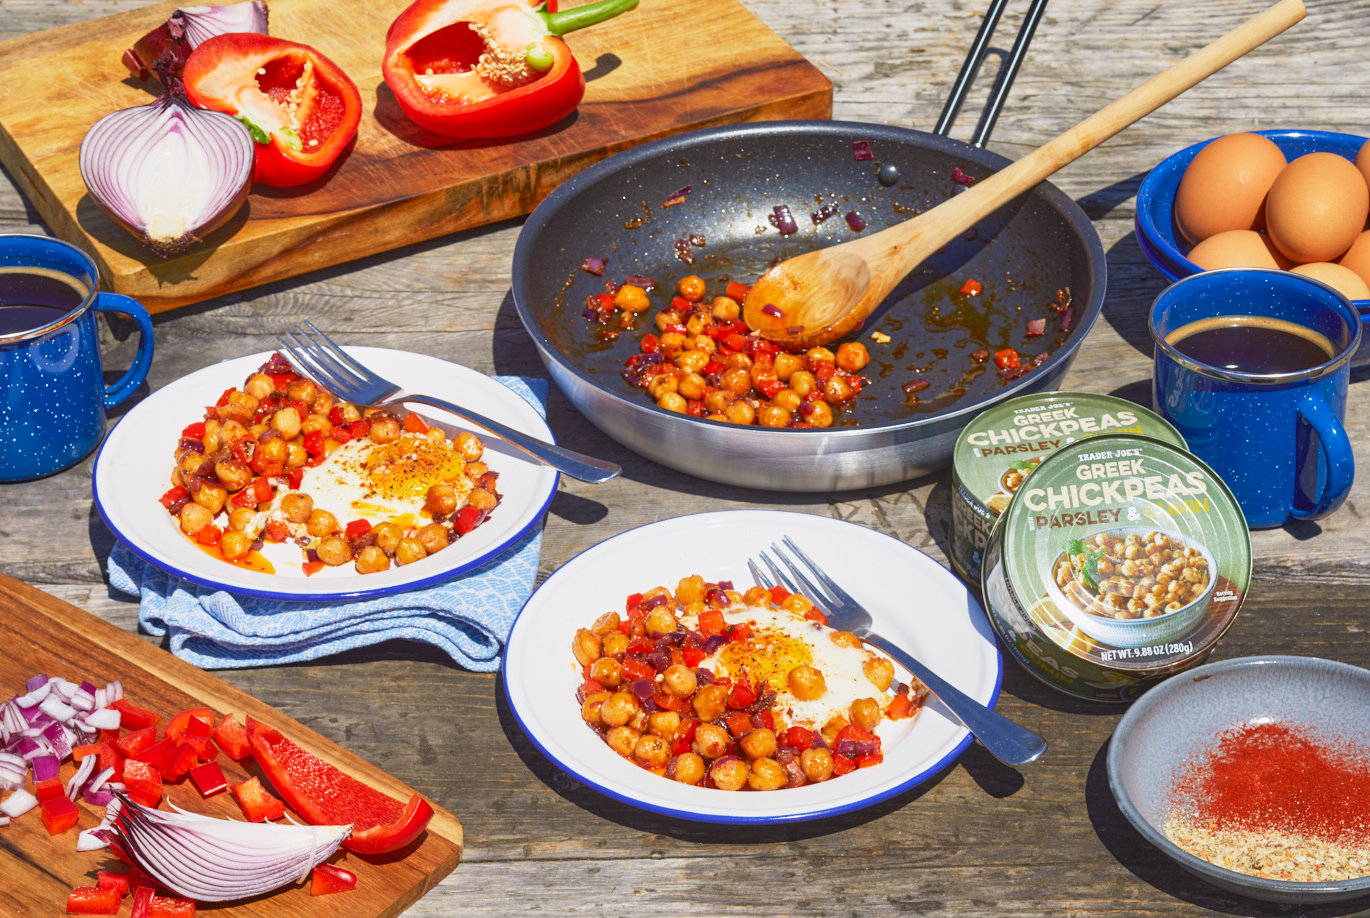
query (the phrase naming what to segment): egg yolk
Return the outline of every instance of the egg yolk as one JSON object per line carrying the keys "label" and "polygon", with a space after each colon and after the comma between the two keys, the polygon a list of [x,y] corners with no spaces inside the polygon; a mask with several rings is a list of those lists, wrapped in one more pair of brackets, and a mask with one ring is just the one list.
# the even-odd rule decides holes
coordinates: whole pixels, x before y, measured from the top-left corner
{"label": "egg yolk", "polygon": [[754,632],[747,640],[728,644],[719,651],[719,658],[725,665],[729,673],[740,673],[744,667],[752,680],[765,683],[773,690],[778,692],[787,691],[787,675],[796,666],[813,663],[813,656],[808,646],[802,641],[784,633],[767,629],[761,629]]}
{"label": "egg yolk", "polygon": [[425,437],[405,436],[391,443],[373,447],[364,461],[366,479],[371,489],[368,496],[378,496],[390,499],[421,502],[432,485],[439,482],[462,480],[465,463],[464,458],[444,443],[438,443]]}

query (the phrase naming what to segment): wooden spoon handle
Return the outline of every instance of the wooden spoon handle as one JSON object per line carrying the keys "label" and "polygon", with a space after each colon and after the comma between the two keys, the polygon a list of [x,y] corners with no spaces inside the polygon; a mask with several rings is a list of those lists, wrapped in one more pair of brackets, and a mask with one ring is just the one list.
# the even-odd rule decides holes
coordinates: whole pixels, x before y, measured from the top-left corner
{"label": "wooden spoon handle", "polygon": [[1302,0],[1282,0],[1178,63],[1160,73],[1024,157],[984,179],[925,214],[868,237],[863,249],[887,252],[886,257],[870,256],[872,275],[869,299],[876,306],[909,271],[974,224],[1104,141],[1199,82],[1303,19],[1306,12]]}

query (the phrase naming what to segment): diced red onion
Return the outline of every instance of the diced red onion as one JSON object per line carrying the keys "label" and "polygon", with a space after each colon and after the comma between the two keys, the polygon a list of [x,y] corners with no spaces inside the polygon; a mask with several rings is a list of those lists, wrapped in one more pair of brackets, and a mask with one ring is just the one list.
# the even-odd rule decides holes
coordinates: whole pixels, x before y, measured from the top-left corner
{"label": "diced red onion", "polygon": [[37,674],[26,679],[26,692],[33,692],[45,685],[50,681],[49,676],[42,674]]}
{"label": "diced red onion", "polygon": [[607,264],[607,260],[603,258],[591,256],[586,258],[582,265],[582,269],[587,272],[597,276],[601,276],[606,268]]}
{"label": "diced red onion", "polygon": [[670,666],[670,654],[663,650],[656,650],[646,655],[645,660],[657,673],[662,673]]}
{"label": "diced red onion", "polygon": [[98,757],[94,755],[88,755],[81,762],[79,766],[65,787],[65,793],[68,798],[74,801],[88,782],[98,761]]}
{"label": "diced red onion", "polygon": [[642,602],[642,608],[649,611],[671,602],[672,598],[665,594],[657,594]]}
{"label": "diced red onion", "polygon": [[118,729],[121,724],[122,716],[119,710],[112,708],[105,708],[91,712],[84,719],[86,725],[97,730],[111,730]]}
{"label": "diced red onion", "polygon": [[112,765],[103,769],[92,778],[89,785],[86,789],[87,793],[97,792],[104,788],[107,781],[113,776],[115,769]]}
{"label": "diced red onion", "polygon": [[852,758],[874,754],[880,749],[875,742],[864,742],[848,739],[839,741],[835,750],[837,754]]}
{"label": "diced red onion", "polygon": [[1036,337],[1044,334],[1046,320],[1042,318],[1030,320],[1027,324],[1026,337]]}
{"label": "diced red onion", "polygon": [[716,634],[709,637],[705,642],[703,647],[706,656],[710,656],[723,646],[729,642],[728,636],[721,634]]}
{"label": "diced red onion", "polygon": [[845,215],[845,219],[850,228],[855,231],[859,232],[865,229],[867,225],[866,221],[855,211],[850,211]]}
{"label": "diced red onion", "polygon": [[45,681],[34,687],[26,690],[27,694],[14,699],[15,704],[24,709],[30,709],[36,707],[50,694],[52,687],[51,682]]}
{"label": "diced red onion", "polygon": [[[115,798],[111,792],[101,790],[99,791],[88,788],[82,792],[82,797],[85,802],[93,806],[109,806]],[[101,847],[106,846],[102,843]]]}
{"label": "diced red onion", "polygon": [[106,685],[107,698],[109,704],[121,700],[124,696],[124,690],[121,680],[114,680]]}
{"label": "diced red onion", "polygon": [[823,204],[815,211],[811,212],[810,216],[813,224],[817,225],[840,213],[840,208],[834,203],[828,202]]}
{"label": "diced red onion", "polygon": [[0,812],[11,818],[18,818],[37,806],[38,800],[33,794],[21,788],[14,791],[0,805]]}
{"label": "diced red onion", "polygon": [[639,701],[645,702],[651,699],[655,693],[655,689],[652,680],[643,678],[635,680],[630,684],[630,688]]}
{"label": "diced red onion", "polygon": [[803,771],[801,764],[797,757],[781,764],[787,777],[786,787],[789,788],[801,786],[807,783],[807,778]]}
{"label": "diced red onion", "polygon": [[699,685],[708,685],[713,683],[716,679],[715,674],[709,669],[705,667],[697,667],[695,670],[697,680]]}
{"label": "diced red onion", "polygon": [[7,826],[10,821],[10,817],[2,815],[0,815],[0,827]]}
{"label": "diced red onion", "polygon": [[631,275],[624,278],[624,283],[640,287],[646,289],[650,289],[656,287],[656,282],[653,278],[642,275]]}
{"label": "diced red onion", "polygon": [[860,161],[870,160],[874,158],[869,142],[865,140],[858,140],[853,142],[853,155],[855,160]]}
{"label": "diced red onion", "polygon": [[103,117],[86,133],[80,148],[79,169],[92,198],[113,221],[126,229],[163,258],[185,250],[232,217],[245,201],[252,182],[254,143],[246,126],[228,114],[195,108],[181,92],[168,92],[152,103],[114,112]]}
{"label": "diced red onion", "polygon": [[57,777],[60,771],[61,760],[54,754],[48,753],[34,757],[30,763],[34,773],[35,782],[50,780]]}
{"label": "diced red onion", "polygon": [[0,790],[13,790],[24,785],[28,771],[28,763],[20,756],[7,752],[0,752]]}
{"label": "diced red onion", "polygon": [[779,231],[783,235],[793,234],[799,230],[788,205],[774,205],[770,221]]}
{"label": "diced red onion", "polygon": [[667,207],[682,203],[692,190],[692,186],[687,184],[674,192],[668,196],[663,205]]}
{"label": "diced red onion", "polygon": [[783,310],[779,306],[769,303],[762,307],[762,313],[773,318],[783,318],[784,314]]}
{"label": "diced red onion", "polygon": [[963,186],[968,186],[974,183],[975,179],[971,176],[964,172],[958,167],[953,167],[952,177],[954,181]]}
{"label": "diced red onion", "polygon": [[[84,830],[79,833],[76,849],[79,852],[86,852],[98,850],[108,847],[109,843],[106,839],[109,833],[107,828],[101,826]],[[108,806],[110,801],[114,799],[112,795],[105,794],[100,796],[109,796],[111,800],[98,805]]]}
{"label": "diced red onion", "polygon": [[76,712],[74,708],[63,702],[60,698],[51,695],[40,704],[41,710],[56,721],[62,721],[69,720],[75,716]]}

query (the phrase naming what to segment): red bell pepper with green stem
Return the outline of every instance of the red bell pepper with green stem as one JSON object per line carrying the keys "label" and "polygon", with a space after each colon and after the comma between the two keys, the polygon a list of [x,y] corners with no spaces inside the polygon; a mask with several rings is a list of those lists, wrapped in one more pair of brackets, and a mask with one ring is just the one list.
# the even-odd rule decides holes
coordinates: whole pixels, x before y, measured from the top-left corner
{"label": "red bell pepper with green stem", "polygon": [[187,94],[197,106],[233,115],[248,126],[256,143],[254,180],[275,187],[294,187],[320,178],[347,149],[357,134],[362,107],[360,94],[352,80],[332,61],[310,46],[261,34],[231,33],[211,37],[196,47],[184,65],[183,78]]}
{"label": "red bell pepper with green stem", "polygon": [[585,93],[585,79],[561,35],[605,20],[635,7],[639,0],[602,0],[558,13],[554,0],[417,0],[393,22],[388,32],[382,74],[402,110],[417,126],[448,138],[496,138],[527,134],[553,124],[573,112]]}

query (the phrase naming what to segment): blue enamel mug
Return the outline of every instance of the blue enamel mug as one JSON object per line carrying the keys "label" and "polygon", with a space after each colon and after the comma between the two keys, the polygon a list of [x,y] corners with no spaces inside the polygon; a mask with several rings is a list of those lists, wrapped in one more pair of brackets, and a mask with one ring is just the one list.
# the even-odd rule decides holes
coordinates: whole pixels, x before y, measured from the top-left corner
{"label": "blue enamel mug", "polygon": [[[95,449],[104,434],[108,410],[130,397],[144,381],[152,358],[153,332],[150,316],[144,307],[131,298],[98,290],[98,270],[88,255],[74,246],[51,237],[22,234],[0,234],[0,380],[4,380],[0,403],[0,481],[20,481],[42,477],[74,465]],[[97,334],[97,311],[129,316],[139,327],[138,351],[132,366],[114,384],[105,385]]]}
{"label": "blue enamel mug", "polygon": [[1329,515],[1343,503],[1354,481],[1354,457],[1344,423],[1351,359],[1360,343],[1361,319],[1346,297],[1321,282],[1287,272],[1257,269],[1228,269],[1192,275],[1171,285],[1154,300],[1148,322],[1154,345],[1153,401],[1157,411],[1180,431],[1191,451],[1214,469],[1234,493],[1251,528],[1268,528]]}

